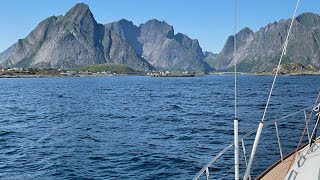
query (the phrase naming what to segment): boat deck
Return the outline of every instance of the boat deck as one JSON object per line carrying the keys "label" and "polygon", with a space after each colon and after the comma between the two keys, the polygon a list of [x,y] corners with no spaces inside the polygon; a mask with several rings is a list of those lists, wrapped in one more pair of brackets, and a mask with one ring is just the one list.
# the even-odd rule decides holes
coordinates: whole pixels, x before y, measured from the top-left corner
{"label": "boat deck", "polygon": [[285,178],[287,173],[292,160],[294,154],[293,154],[289,156],[270,170],[269,172],[259,179],[264,180],[268,180],[283,179]]}
{"label": "boat deck", "polygon": [[[281,161],[277,162],[256,178],[257,179],[265,180],[284,179],[299,179],[298,176],[304,179],[309,176],[314,176],[318,175],[319,171],[320,170],[315,170],[316,172],[314,172],[310,173],[310,170],[315,168],[312,168],[308,170],[307,169],[311,167],[318,167],[320,166],[315,166],[315,163],[319,163],[320,153],[320,139],[318,139],[316,144],[314,144],[312,149],[310,152],[309,145],[310,144],[302,146],[299,151],[300,155],[296,155],[296,157],[294,161],[296,161],[292,166],[290,170],[291,171],[288,171],[293,157],[294,156],[294,152],[291,153],[285,157],[283,161]],[[306,178],[309,179],[314,179],[314,177],[309,177],[311,178]]]}

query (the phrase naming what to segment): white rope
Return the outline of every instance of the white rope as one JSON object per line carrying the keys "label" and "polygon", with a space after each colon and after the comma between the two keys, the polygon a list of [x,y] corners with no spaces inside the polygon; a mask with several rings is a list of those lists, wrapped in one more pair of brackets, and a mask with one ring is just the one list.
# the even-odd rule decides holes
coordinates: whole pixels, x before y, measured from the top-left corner
{"label": "white rope", "polygon": [[295,8],[294,12],[289,29],[287,35],[284,45],[282,53],[277,67],[276,74],[275,74],[273,82],[271,88],[265,108],[261,122],[263,122],[265,118],[265,117],[268,107],[271,97],[274,87],[278,73],[279,72],[281,63],[284,55],[286,55],[287,48],[288,44],[288,40],[290,35],[293,23],[295,18],[299,3],[300,0],[298,0]]}

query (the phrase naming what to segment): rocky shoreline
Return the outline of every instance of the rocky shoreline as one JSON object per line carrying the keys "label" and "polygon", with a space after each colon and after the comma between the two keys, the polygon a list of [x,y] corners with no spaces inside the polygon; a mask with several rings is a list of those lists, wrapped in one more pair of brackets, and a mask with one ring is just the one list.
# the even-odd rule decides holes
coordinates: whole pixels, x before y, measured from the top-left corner
{"label": "rocky shoreline", "polygon": [[[140,76],[159,77],[189,77],[202,76],[207,74],[196,75],[194,74],[184,74],[164,75],[156,75],[136,74],[80,74],[76,73],[78,74],[69,74],[49,75],[4,75],[0,74],[0,78],[50,78],[59,77],[63,78],[74,77],[101,77],[120,76]],[[279,73],[278,76],[320,76],[320,72],[314,73],[306,72],[302,72],[304,73],[297,73],[283,74]],[[241,74],[239,75],[262,76],[274,76],[275,74],[276,73],[269,72],[265,72],[263,73],[251,73]],[[223,74],[216,73],[214,74],[210,74],[213,75],[225,75]],[[229,73],[227,74],[232,74],[230,73]]]}
{"label": "rocky shoreline", "polygon": [[[281,64],[279,70],[278,75],[288,75],[292,76],[297,75],[320,75],[320,67],[311,65],[305,66],[301,64],[297,63],[290,63],[288,64]],[[257,75],[273,75],[276,73],[277,69],[278,68],[274,68],[271,72],[260,72],[254,73]]]}
{"label": "rocky shoreline", "polygon": [[13,71],[15,72],[6,73],[8,72],[2,73],[0,71],[0,78],[40,78],[61,77],[98,77],[119,76],[139,76],[160,77],[193,77],[203,75],[205,74],[182,73],[177,73],[179,72],[171,73],[173,72],[168,73],[154,72],[146,72],[126,73],[122,73],[102,72],[82,72],[68,71],[64,72],[50,71],[50,73],[46,72],[40,71],[36,73],[31,73],[27,71]]}
{"label": "rocky shoreline", "polygon": [[[297,73],[281,74],[281,73],[277,75],[280,76],[307,76],[316,75],[314,76],[320,75],[320,71],[319,73]],[[273,76],[276,74],[274,73],[255,73],[251,75],[264,76]]]}
{"label": "rocky shoreline", "polygon": [[[138,76],[161,77],[191,77],[207,75],[222,75],[233,74],[233,72],[214,72],[205,74],[205,73],[180,72],[166,71],[138,71],[131,69],[127,69],[124,67],[117,65],[99,65],[96,67],[91,67],[83,69],[77,70],[44,69],[28,68],[26,69],[22,68],[18,68],[0,69],[0,78],[37,78],[60,77],[87,77],[110,76]],[[304,66],[300,64],[285,64],[281,65],[278,73],[279,76],[295,76],[316,75],[320,75],[320,67],[312,66]],[[246,75],[269,76],[274,76],[277,70],[275,67],[272,71],[268,72],[254,72],[250,73],[238,72],[239,75]]]}

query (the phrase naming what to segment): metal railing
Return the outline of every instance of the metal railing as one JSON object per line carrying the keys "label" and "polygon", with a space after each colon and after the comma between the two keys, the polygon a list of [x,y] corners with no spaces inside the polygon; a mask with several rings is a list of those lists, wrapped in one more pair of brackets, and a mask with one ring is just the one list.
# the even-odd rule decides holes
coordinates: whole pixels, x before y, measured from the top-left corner
{"label": "metal railing", "polygon": [[[283,149],[284,143],[281,143],[280,134],[281,128],[279,127],[279,123],[281,126],[283,122],[287,123],[291,121],[297,119],[291,118],[302,113],[303,113],[304,118],[303,123],[301,123],[302,126],[306,125],[306,120],[307,122],[306,115],[306,111],[311,109],[309,108],[305,108],[303,109],[298,111],[278,119],[269,121],[263,125],[265,128],[269,128],[273,126],[274,124],[275,135],[276,133],[275,144],[277,144],[277,149],[272,148],[273,152],[274,152],[278,151],[277,155],[281,158],[277,160],[279,160],[283,161]],[[209,180],[210,179],[210,175],[215,175],[215,170],[219,169],[219,164],[216,162],[224,155],[228,152],[232,154],[234,149],[233,146],[235,145],[232,143],[227,146],[223,149],[208,162],[194,177],[193,180],[196,180],[200,178],[205,171],[206,177],[206,179]],[[249,137],[255,134],[257,130],[258,129],[254,129],[240,138],[239,139],[239,143],[241,143],[242,149],[242,156],[243,156],[239,161],[242,171],[244,171],[246,167],[248,162],[247,161],[249,157],[247,157],[247,150],[245,144],[245,139],[248,139],[252,141],[253,139],[249,139]],[[221,172],[219,178],[221,179],[225,178],[227,179],[231,179],[226,177],[229,173],[234,167],[234,162],[233,164],[229,163],[230,166],[224,168],[228,171],[223,174]],[[307,132],[308,137],[307,135],[308,140],[310,140],[310,135],[308,130]],[[212,172],[208,172],[210,168],[214,168]],[[295,150],[290,147],[288,148],[292,149],[289,151]],[[298,139],[296,139],[289,139],[294,141]],[[251,179],[251,175],[249,175],[249,179]],[[222,164],[225,164],[225,161],[223,161]],[[288,140],[288,138],[285,139]],[[295,143],[297,142],[292,142]]]}

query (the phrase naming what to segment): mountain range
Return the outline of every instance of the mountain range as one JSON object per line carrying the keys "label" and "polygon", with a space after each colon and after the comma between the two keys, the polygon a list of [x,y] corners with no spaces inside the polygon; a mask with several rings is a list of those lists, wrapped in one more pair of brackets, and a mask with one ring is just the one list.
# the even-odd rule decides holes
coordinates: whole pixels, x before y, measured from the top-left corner
{"label": "mountain range", "polygon": [[[272,71],[277,65],[281,55],[283,46],[291,22],[291,18],[286,20],[281,20],[277,22],[271,23],[255,32],[248,28],[245,28],[238,32],[236,36],[237,52],[237,68],[239,71],[250,72],[255,72]],[[320,66],[320,16],[312,13],[304,13],[296,17],[293,25],[291,34],[289,37],[289,41],[286,54],[283,59],[282,63],[287,64],[293,63],[295,64]],[[233,68],[234,64],[234,36],[229,36],[224,47],[220,53],[210,59],[209,63],[217,70],[229,70]]]}
{"label": "mountain range", "polygon": [[[186,34],[175,33],[173,27],[165,22],[153,19],[137,26],[130,21],[124,19],[103,25],[96,22],[92,13],[86,4],[78,3],[63,16],[52,16],[39,23],[37,27],[23,39],[19,39],[16,43],[0,54],[0,65],[4,67],[26,67],[72,69],[92,64],[102,64],[107,63],[124,64],[136,70],[164,70],[177,71],[206,72],[216,70],[225,71],[231,70],[234,64],[233,49],[233,36],[229,37],[220,53],[204,52],[200,46],[198,40],[189,38]],[[237,61],[239,71],[249,72],[264,71],[271,71],[276,65],[279,59],[282,47],[289,27],[290,19],[271,23],[254,33],[250,28],[245,28],[238,32],[237,37],[238,57]],[[320,66],[320,16],[312,13],[303,13],[296,18],[284,63],[298,63],[304,65],[311,65]]]}
{"label": "mountain range", "polygon": [[158,69],[178,71],[190,71],[199,72],[207,71],[211,69],[209,65],[203,61],[203,52],[198,42],[181,33],[174,34],[174,28],[165,22],[153,19],[139,26],[135,26],[132,22],[126,20],[122,20],[104,25],[97,23],[87,4],[79,3],[67,12],[64,16],[50,17],[41,22],[26,38],[22,39],[0,54],[0,62],[3,67],[28,67],[49,68],[72,69],[86,65],[108,63],[125,64],[130,67],[139,70],[151,70]]}

